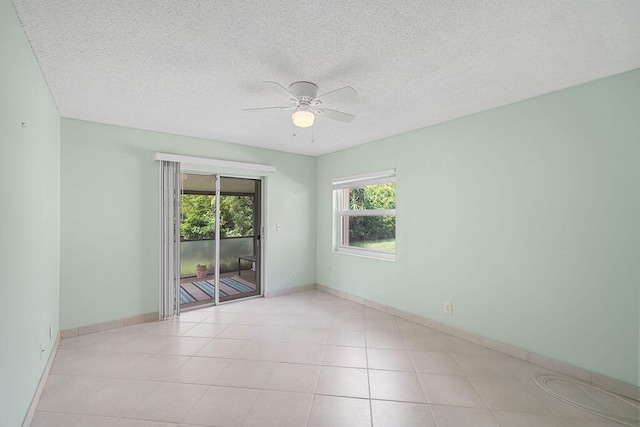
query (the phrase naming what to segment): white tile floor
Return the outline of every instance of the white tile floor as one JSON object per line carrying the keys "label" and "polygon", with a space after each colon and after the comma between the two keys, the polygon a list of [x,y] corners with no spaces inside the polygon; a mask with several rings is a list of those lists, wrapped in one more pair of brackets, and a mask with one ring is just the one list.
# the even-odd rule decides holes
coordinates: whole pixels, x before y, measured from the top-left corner
{"label": "white tile floor", "polygon": [[255,299],[184,313],[180,320],[143,324],[62,340],[31,426],[151,427],[188,426],[333,426],[538,427],[595,427],[618,426],[548,396],[531,380],[531,373],[548,371],[473,344],[318,291],[311,291],[269,299]]}

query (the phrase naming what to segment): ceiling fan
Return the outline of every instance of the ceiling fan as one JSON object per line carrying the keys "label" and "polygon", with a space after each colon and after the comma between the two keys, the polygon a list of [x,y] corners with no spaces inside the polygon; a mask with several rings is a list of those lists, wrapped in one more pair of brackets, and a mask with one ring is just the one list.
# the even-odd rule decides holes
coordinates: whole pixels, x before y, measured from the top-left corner
{"label": "ceiling fan", "polygon": [[354,115],[332,109],[326,108],[325,105],[355,97],[357,93],[352,87],[346,86],[318,96],[318,86],[314,83],[303,81],[298,81],[291,84],[288,89],[276,82],[270,81],[262,82],[278,93],[289,99],[292,104],[291,106],[281,107],[277,106],[271,107],[245,109],[244,111],[253,112],[276,110],[293,110],[292,117],[293,124],[297,127],[304,128],[312,126],[316,115],[347,123],[355,119]]}

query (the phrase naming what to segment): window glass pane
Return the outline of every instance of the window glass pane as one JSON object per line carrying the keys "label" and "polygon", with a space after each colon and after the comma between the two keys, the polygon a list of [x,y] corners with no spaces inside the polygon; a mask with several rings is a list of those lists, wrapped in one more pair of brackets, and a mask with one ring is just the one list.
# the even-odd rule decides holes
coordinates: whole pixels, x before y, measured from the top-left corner
{"label": "window glass pane", "polygon": [[[181,210],[182,214],[180,230],[181,230],[181,240],[213,239],[215,232],[215,209],[216,203],[214,195],[200,194],[182,194],[181,199],[182,206]],[[220,200],[220,237],[253,237],[253,219],[254,197],[249,195],[221,195]]]}
{"label": "window glass pane", "polygon": [[392,216],[351,216],[345,217],[345,222],[348,228],[348,241],[344,242],[346,246],[350,246],[368,249],[388,251],[392,252],[396,251],[395,230],[396,217]]}
{"label": "window glass pane", "polygon": [[215,217],[213,213],[213,208],[215,205],[215,197],[211,195],[181,194],[181,211],[182,215],[180,228],[182,240],[213,239],[215,232]]}
{"label": "window glass pane", "polygon": [[396,209],[396,186],[394,182],[390,183],[380,184],[348,189],[349,204],[348,206],[348,210],[383,209]]}
{"label": "window glass pane", "polygon": [[221,238],[230,237],[253,237],[253,222],[254,200],[253,196],[245,195],[235,196],[237,195],[221,195],[220,199],[220,234]]}

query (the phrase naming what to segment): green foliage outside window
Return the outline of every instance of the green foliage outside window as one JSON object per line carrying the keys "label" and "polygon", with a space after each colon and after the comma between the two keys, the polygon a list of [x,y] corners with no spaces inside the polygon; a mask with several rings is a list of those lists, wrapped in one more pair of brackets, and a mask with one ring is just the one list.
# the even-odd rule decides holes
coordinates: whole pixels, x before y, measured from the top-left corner
{"label": "green foliage outside window", "polygon": [[[351,242],[380,240],[394,238],[395,236],[395,216],[353,216],[349,218],[349,238]],[[354,188],[349,190],[349,210],[355,210],[384,209],[395,209],[396,205],[396,188],[395,183],[390,183],[386,184],[373,185],[362,188]]]}
{"label": "green foliage outside window", "polygon": [[[215,238],[215,195],[203,195],[183,194],[182,199],[182,205],[181,238],[186,240]],[[220,237],[247,237],[253,235],[253,197],[244,195],[240,196],[222,195],[220,201]]]}
{"label": "green foliage outside window", "polygon": [[222,195],[220,202],[220,229],[221,237],[244,237],[253,235],[253,197],[249,196],[230,196]]}
{"label": "green foliage outside window", "polygon": [[213,214],[213,208],[215,205],[215,200],[214,196],[206,195],[182,195],[182,205],[181,237],[184,239],[196,239],[213,238],[215,231],[215,217]]}

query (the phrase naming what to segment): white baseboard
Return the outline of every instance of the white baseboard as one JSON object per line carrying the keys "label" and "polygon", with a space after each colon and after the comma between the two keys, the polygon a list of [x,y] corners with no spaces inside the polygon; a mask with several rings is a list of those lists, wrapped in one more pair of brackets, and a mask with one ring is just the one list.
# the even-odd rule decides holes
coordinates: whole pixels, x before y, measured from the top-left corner
{"label": "white baseboard", "polygon": [[158,312],[149,313],[126,318],[110,321],[68,329],[61,330],[60,335],[62,339],[99,332],[131,325],[153,321],[156,321],[160,318]]}
{"label": "white baseboard", "polygon": [[428,327],[471,342],[495,351],[577,379],[610,392],[640,401],[640,387],[591,371],[581,368],[520,348],[473,333],[421,316],[400,310],[396,308],[365,299],[324,285],[317,284],[316,289],[341,298],[346,299],[376,310],[390,314],[402,319]]}
{"label": "white baseboard", "polygon": [[265,298],[271,298],[301,292],[312,290],[316,288],[316,284],[306,284],[308,285],[303,285],[282,289],[277,291],[265,292],[264,295]]}
{"label": "white baseboard", "polygon": [[[418,315],[354,295],[320,284],[308,284],[264,293],[264,297],[269,298],[277,297],[315,289],[365,306],[423,326],[431,328],[465,340],[506,355],[552,370],[598,387],[604,390],[640,401],[640,387],[612,378],[602,374],[577,367],[531,351],[504,343]],[[60,339],[108,330],[120,327],[157,320],[159,313],[155,312],[128,318],[75,328],[67,329],[61,331],[55,346],[56,351]],[[47,374],[54,357],[50,356]],[[37,402],[34,397],[35,406],[33,408],[34,413]],[[46,374],[42,376],[46,381]]]}
{"label": "white baseboard", "polygon": [[60,332],[57,336],[53,347],[44,370],[40,378],[39,383],[28,410],[22,423],[22,427],[29,427],[31,424],[38,406],[39,402],[41,396],[48,377],[54,360],[56,356],[58,348],[59,343],[61,339]]}

